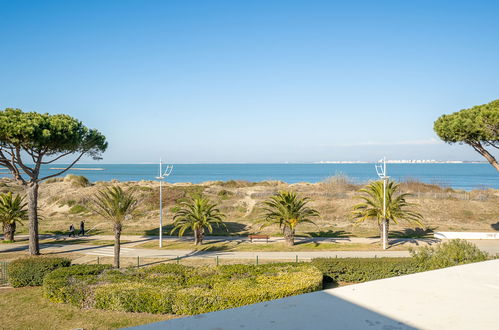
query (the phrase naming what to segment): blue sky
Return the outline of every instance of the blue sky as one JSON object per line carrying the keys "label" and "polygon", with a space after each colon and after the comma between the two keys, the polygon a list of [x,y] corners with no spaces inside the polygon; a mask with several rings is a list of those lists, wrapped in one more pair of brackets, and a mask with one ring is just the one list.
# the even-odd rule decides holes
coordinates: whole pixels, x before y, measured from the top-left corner
{"label": "blue sky", "polygon": [[391,159],[483,159],[468,146],[450,146],[439,142],[432,129],[433,122],[438,116],[499,98],[499,2],[494,1],[126,1],[0,1],[0,108],[15,107],[31,111],[70,114],[108,136],[110,148],[104,155],[104,163],[132,163],[154,161],[161,156],[172,162],[268,162],[336,160],[376,160],[385,155]]}

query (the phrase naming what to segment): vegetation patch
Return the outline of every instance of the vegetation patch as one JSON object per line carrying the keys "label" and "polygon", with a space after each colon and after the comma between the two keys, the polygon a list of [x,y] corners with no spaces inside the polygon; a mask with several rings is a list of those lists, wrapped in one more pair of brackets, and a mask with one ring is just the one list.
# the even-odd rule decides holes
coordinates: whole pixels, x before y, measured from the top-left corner
{"label": "vegetation patch", "polygon": [[75,204],[77,205],[73,205],[69,210],[69,213],[72,214],[77,214],[81,213],[88,212],[88,209],[84,206],[80,204]]}
{"label": "vegetation patch", "polygon": [[252,265],[227,265],[216,267],[194,267],[172,264],[165,264],[139,269],[115,270],[102,265],[77,265],[67,268],[56,270],[46,276],[44,283],[44,292],[46,297],[55,302],[63,302],[82,307],[90,307],[118,311],[189,315],[210,312],[315,291],[322,288],[322,273],[312,265],[303,263],[292,264],[282,263],[256,266]]}
{"label": "vegetation patch", "polygon": [[31,329],[42,330],[67,329],[118,329],[141,325],[173,318],[175,316],[162,314],[133,313],[129,313],[110,311],[95,309],[83,309],[67,304],[55,304],[44,298],[42,293],[43,287],[25,287],[13,289],[3,288],[0,292],[0,309],[4,315],[8,315],[12,321],[7,321],[4,317],[0,329],[19,330]]}
{"label": "vegetation patch", "polygon": [[41,286],[45,275],[58,268],[65,267],[69,267],[71,264],[71,260],[66,258],[34,256],[36,257],[27,257],[14,260],[8,264],[8,275],[10,284],[14,287],[35,286]]}
{"label": "vegetation patch", "polygon": [[435,247],[426,246],[416,251],[411,251],[412,258],[319,258],[313,259],[311,263],[323,273],[326,280],[337,282],[354,282],[356,283],[410,274],[418,272],[469,263],[484,261],[488,259],[488,255],[473,244],[463,240],[452,240],[452,241],[440,244]]}
{"label": "vegetation patch", "polygon": [[90,181],[84,176],[75,175],[71,174],[69,174],[64,178],[64,182],[68,182],[72,185],[76,187],[87,187],[91,185]]}
{"label": "vegetation patch", "polygon": [[418,264],[411,258],[318,258],[312,260],[312,264],[318,268],[323,273],[326,280],[337,282],[353,282],[357,283],[414,273],[420,270]]}
{"label": "vegetation patch", "polygon": [[464,240],[457,239],[440,244],[435,247],[427,246],[423,247],[417,251],[411,250],[414,259],[423,270],[429,270],[436,269],[469,263],[488,260],[488,255],[479,249],[476,245]]}

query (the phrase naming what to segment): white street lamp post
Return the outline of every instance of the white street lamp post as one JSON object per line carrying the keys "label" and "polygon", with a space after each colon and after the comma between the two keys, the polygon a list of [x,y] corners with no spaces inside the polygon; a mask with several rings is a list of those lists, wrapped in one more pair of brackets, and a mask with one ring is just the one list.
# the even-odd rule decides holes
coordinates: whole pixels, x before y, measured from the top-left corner
{"label": "white street lamp post", "polygon": [[159,247],[161,248],[163,245],[163,241],[162,237],[163,231],[163,213],[162,192],[162,183],[164,179],[170,175],[173,169],[173,165],[166,165],[165,171],[163,173],[162,166],[162,161],[160,158],[159,167],[159,176],[155,178],[158,179],[160,183],[160,192],[159,203],[160,209],[159,214],[160,218],[159,223]]}
{"label": "white street lamp post", "polygon": [[383,181],[383,208],[382,235],[383,249],[387,249],[387,241],[388,239],[386,231],[387,220],[386,219],[386,189],[387,181],[389,177],[385,174],[387,174],[386,165],[386,157],[383,158],[383,159],[378,162],[382,163],[381,162],[384,164],[376,165],[375,164],[376,171],[378,175]]}

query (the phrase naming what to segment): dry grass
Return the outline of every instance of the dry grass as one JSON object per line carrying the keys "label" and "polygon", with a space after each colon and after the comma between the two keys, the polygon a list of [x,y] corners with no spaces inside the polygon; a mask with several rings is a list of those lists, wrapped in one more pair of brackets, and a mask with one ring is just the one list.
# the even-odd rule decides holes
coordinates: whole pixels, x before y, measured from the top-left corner
{"label": "dry grass", "polygon": [[86,329],[114,329],[139,325],[174,318],[172,315],[158,315],[142,313],[135,313],[117,312],[92,309],[82,309],[69,305],[52,303],[43,297],[42,287],[25,287],[27,288],[5,289],[0,289],[0,309],[4,315],[3,320],[0,324],[0,329],[33,329],[46,330],[61,329],[73,329],[77,328]]}
{"label": "dry grass", "polygon": [[[273,235],[279,235],[279,229],[271,226],[262,231],[254,221],[261,217],[260,202],[280,190],[292,190],[311,198],[311,205],[320,211],[321,217],[316,221],[316,225],[305,225],[297,228],[299,234],[318,233],[322,236],[332,236],[332,233],[362,237],[379,235],[376,224],[370,223],[354,226],[350,215],[352,207],[356,202],[356,191],[360,187],[344,176],[338,175],[317,184],[308,183],[288,184],[276,181],[253,183],[241,181],[211,182],[200,184],[166,184],[163,199],[165,207],[165,224],[171,224],[175,203],[193,195],[201,193],[220,204],[220,208],[227,216],[226,220],[230,231],[215,230],[216,235],[229,235],[256,233],[261,232]],[[43,183],[40,189],[40,208],[43,218],[40,222],[41,233],[66,233],[71,222],[76,225],[84,218],[89,234],[112,234],[111,224],[97,217],[87,209],[97,189],[117,183],[125,189],[133,189],[140,202],[140,206],[134,218],[125,225],[124,234],[157,235],[159,189],[157,183],[152,181],[128,182],[97,182],[90,186],[78,187],[69,182],[58,180],[50,183]],[[495,190],[458,191],[436,185],[422,183],[415,180],[409,180],[401,183],[402,191],[414,194],[410,201],[419,204],[419,210],[424,216],[424,226],[438,230],[488,231],[495,230],[492,226],[499,221],[499,192]],[[20,187],[8,179],[1,179],[0,190],[20,191]],[[411,224],[403,223],[389,228],[397,232],[415,227]],[[27,233],[27,226],[19,226],[18,233]],[[165,229],[171,229],[171,225]]]}
{"label": "dry grass", "polygon": [[[190,242],[170,242],[164,245],[162,249],[169,250],[215,251],[234,251],[257,252],[294,252],[317,251],[368,251],[381,250],[378,243],[369,244],[351,243],[310,242],[297,242],[294,246],[290,246],[284,243],[253,243],[237,241],[226,241],[222,242],[214,241],[208,241],[199,247]],[[149,242],[134,246],[137,248],[157,248],[157,242]],[[408,250],[407,246],[394,246],[389,250]]]}

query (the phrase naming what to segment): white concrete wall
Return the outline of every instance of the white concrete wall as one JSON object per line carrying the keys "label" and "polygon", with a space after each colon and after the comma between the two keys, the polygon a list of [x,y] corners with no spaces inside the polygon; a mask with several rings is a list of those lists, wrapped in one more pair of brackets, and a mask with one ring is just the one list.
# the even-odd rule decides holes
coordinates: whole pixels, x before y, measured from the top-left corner
{"label": "white concrete wall", "polygon": [[476,240],[485,239],[499,239],[499,232],[435,232],[433,237],[440,239],[478,239]]}

